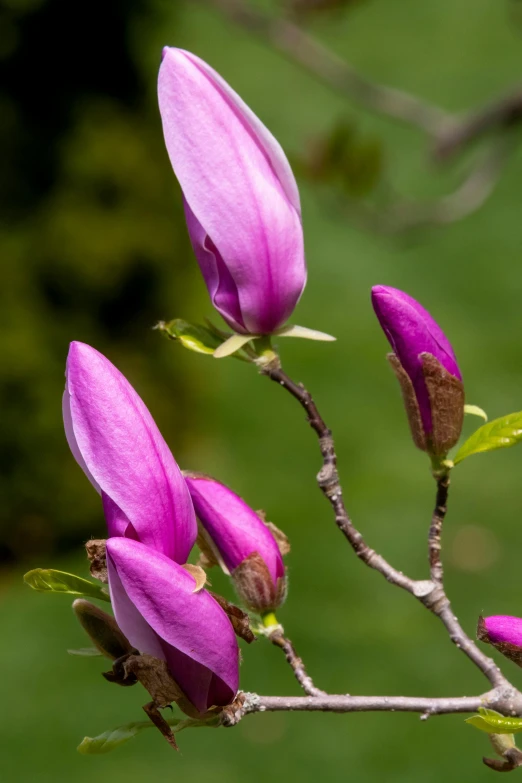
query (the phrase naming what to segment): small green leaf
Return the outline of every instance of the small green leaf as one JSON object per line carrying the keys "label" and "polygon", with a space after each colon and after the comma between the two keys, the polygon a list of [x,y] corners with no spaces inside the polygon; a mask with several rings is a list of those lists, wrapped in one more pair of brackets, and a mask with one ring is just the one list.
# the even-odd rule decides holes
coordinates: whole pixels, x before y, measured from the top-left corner
{"label": "small green leaf", "polygon": [[522,440],[522,410],[494,420],[482,426],[474,432],[460,448],[453,460],[455,465],[464,459],[474,454],[512,446]]}
{"label": "small green leaf", "polygon": [[85,737],[77,748],[78,752],[87,755],[96,755],[110,752],[131,739],[142,730],[153,727],[152,723],[148,721],[129,723],[112,730],[108,730],[93,738],[89,737]]}
{"label": "small green leaf", "polygon": [[[106,731],[99,735],[93,738],[89,737],[85,737],[77,748],[81,754],[90,755],[96,755],[110,752],[131,739],[145,729],[154,728],[154,723],[147,721],[139,721],[126,724],[115,729]],[[173,719],[166,721],[176,734],[186,728],[211,727],[217,727],[219,724],[219,716],[214,716],[207,720],[187,719]]]}
{"label": "small green leaf", "polygon": [[215,334],[205,327],[191,324],[181,319],[175,319],[169,322],[159,322],[155,328],[164,333],[170,338],[178,341],[187,349],[200,353],[211,355],[214,353],[215,349],[219,347],[223,341]]}
{"label": "small green leaf", "polygon": [[481,418],[486,422],[488,421],[488,417],[486,413],[483,409],[478,406],[469,404],[464,404],[464,413],[468,415],[472,415],[477,416]]}
{"label": "small green leaf", "polygon": [[51,569],[35,569],[26,573],[23,578],[25,583],[35,590],[41,592],[50,592],[77,595],[78,596],[87,596],[110,602],[109,596],[102,586],[84,579],[75,575]]}
{"label": "small green leaf", "polygon": [[88,648],[70,649],[67,650],[68,654],[75,656],[85,657],[89,657],[102,656],[102,652],[92,646]]}
{"label": "small green leaf", "polygon": [[478,713],[465,720],[465,722],[484,732],[491,734],[512,734],[522,732],[522,718],[510,717],[506,717],[502,715],[494,710],[483,708],[479,708]]}

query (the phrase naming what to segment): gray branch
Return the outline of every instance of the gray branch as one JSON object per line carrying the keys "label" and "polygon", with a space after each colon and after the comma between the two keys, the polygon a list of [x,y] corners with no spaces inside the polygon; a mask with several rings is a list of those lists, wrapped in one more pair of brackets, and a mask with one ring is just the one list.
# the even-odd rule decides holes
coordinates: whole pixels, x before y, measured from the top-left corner
{"label": "gray branch", "polygon": [[269,634],[269,640],[276,646],[282,649],[288,663],[291,667],[294,673],[296,679],[301,687],[308,696],[317,697],[325,697],[326,693],[315,686],[312,679],[306,670],[303,661],[297,654],[292,643],[284,634],[282,629],[279,625],[274,632]]}
{"label": "gray branch", "polygon": [[306,412],[308,423],[318,436],[323,465],[317,476],[318,485],[333,509],[336,524],[356,554],[366,565],[382,574],[388,582],[405,590],[414,596],[430,611],[442,621],[453,644],[465,654],[485,676],[494,687],[514,690],[492,659],[483,653],[465,632],[454,614],[441,582],[430,580],[414,580],[396,569],[366,543],[362,535],[354,525],[347,511],[337,468],[337,458],[332,433],[322,418],[311,395],[302,384],[297,384],[282,370],[278,356],[274,353],[272,360],[258,362],[261,372],[294,397]]}
{"label": "gray branch", "polygon": [[422,720],[434,715],[466,713],[476,712],[480,706],[494,709],[506,715],[522,714],[522,694],[511,688],[496,688],[479,696],[469,697],[443,697],[439,698],[392,696],[367,696],[335,695],[290,697],[286,696],[264,696],[253,693],[239,693],[235,702],[223,711],[221,721],[224,726],[234,726],[245,716],[253,713],[277,711],[294,711],[309,712],[313,711],[343,713],[362,712],[407,712],[420,713]]}
{"label": "gray branch", "polygon": [[432,105],[413,95],[397,89],[374,82],[359,74],[355,68],[334,53],[292,21],[280,17],[269,15],[241,0],[203,0],[206,4],[215,8],[231,21],[270,45],[314,76],[351,100],[355,100],[369,109],[418,128],[436,139],[440,133],[449,131],[453,124],[452,116],[440,108]]}

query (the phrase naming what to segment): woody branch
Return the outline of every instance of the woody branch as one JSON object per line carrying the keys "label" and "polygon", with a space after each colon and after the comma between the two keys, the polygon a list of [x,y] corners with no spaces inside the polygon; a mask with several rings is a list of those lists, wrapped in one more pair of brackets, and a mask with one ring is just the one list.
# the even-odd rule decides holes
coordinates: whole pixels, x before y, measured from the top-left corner
{"label": "woody branch", "polygon": [[261,368],[261,372],[291,394],[305,410],[308,423],[318,436],[323,464],[317,476],[318,485],[332,507],[336,524],[356,554],[366,565],[382,574],[388,582],[405,590],[419,600],[425,607],[442,621],[453,644],[465,654],[484,675],[493,687],[512,693],[517,693],[492,659],[483,653],[466,633],[455,616],[442,583],[442,567],[440,563],[440,530],[445,512],[448,485],[445,478],[439,481],[434,519],[431,526],[430,547],[431,579],[425,580],[414,580],[396,569],[366,543],[362,535],[354,525],[347,511],[337,468],[337,458],[332,433],[324,421],[311,395],[302,384],[296,384],[282,369],[276,355]]}

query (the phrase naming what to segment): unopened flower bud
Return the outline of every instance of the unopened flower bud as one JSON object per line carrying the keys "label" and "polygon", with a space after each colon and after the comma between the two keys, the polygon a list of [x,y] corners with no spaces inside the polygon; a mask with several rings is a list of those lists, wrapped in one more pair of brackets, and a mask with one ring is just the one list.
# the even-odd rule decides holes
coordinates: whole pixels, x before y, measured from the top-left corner
{"label": "unopened flower bud", "polygon": [[206,63],[189,52],[174,48],[165,48],[159,75],[158,94],[167,151],[183,192],[189,235],[214,307],[236,333],[257,335],[268,334],[283,326],[292,313],[305,286],[306,274],[299,193],[291,168],[279,143],[225,80]]}
{"label": "unopened flower bud", "polygon": [[493,646],[506,657],[518,665],[522,667],[522,618],[498,615],[500,616],[479,617],[477,629],[477,638],[483,642]]}
{"label": "unopened flower bud", "polygon": [[224,485],[209,477],[198,474],[184,473],[200,525],[203,549],[209,549],[215,560],[232,579],[239,596],[249,609],[262,614],[275,610],[284,601],[286,590],[286,576],[280,546],[268,524],[238,496]]}
{"label": "unopened flower bud", "polygon": [[[206,590],[196,590],[196,580],[187,570],[161,553],[129,538],[115,537],[107,541],[107,563],[112,605],[117,623],[130,641],[140,653],[165,662],[169,677],[166,689],[171,689],[172,679],[183,698],[178,703],[185,712],[189,701],[196,713],[204,714],[213,707],[221,707],[233,702],[238,689],[239,673],[239,651],[232,625],[226,613]],[[152,694],[151,680],[145,680],[151,661],[139,661],[132,664],[130,670]],[[156,674],[162,679],[162,672],[156,669]],[[179,700],[175,692],[170,699]]]}
{"label": "unopened flower bud", "polygon": [[384,286],[375,286],[372,290],[372,303],[381,326],[393,349],[388,358],[400,383],[413,439],[416,446],[434,456],[443,458],[459,438],[462,428],[464,412],[464,390],[461,374],[452,347],[444,333],[428,312],[414,299],[400,290]]}
{"label": "unopened flower bud", "polygon": [[114,618],[87,600],[77,598],[72,605],[75,615],[97,649],[108,658],[115,660],[131,652],[133,648],[119,628]]}

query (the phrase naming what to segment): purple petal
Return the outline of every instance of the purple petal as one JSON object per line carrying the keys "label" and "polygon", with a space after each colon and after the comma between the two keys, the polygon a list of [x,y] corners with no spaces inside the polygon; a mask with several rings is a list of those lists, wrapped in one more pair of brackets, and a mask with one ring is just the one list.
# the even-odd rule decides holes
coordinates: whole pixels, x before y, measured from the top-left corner
{"label": "purple petal", "polygon": [[224,485],[213,479],[186,474],[185,479],[190,492],[196,513],[209,538],[218,551],[227,569],[231,572],[251,554],[257,552],[265,562],[276,587],[278,578],[284,576],[284,564],[276,541],[270,530],[255,512],[237,495]]}
{"label": "purple petal", "polygon": [[102,493],[110,534],[131,536],[183,564],[186,560],[197,536],[197,526],[189,493],[176,462],[144,403],[123,375],[99,352],[84,343],[72,342],[67,361],[64,415],[67,437],[74,456],[98,491]]}
{"label": "purple petal", "polygon": [[234,331],[240,333],[247,333],[240,307],[237,287],[227,267],[217,249],[205,231],[192,212],[186,200],[183,198],[186,221],[193,248],[207,287],[211,296],[212,303],[215,308]]}
{"label": "purple petal", "polygon": [[516,646],[522,647],[522,618],[510,616],[492,616],[484,618],[484,623],[490,639],[491,643],[505,643],[512,644]]}
{"label": "purple petal", "polygon": [[188,206],[187,213],[189,232],[213,302],[218,310],[233,328],[253,334],[269,333],[283,324],[292,312],[304,288],[306,277],[299,199],[296,183],[287,160],[279,144],[240,98],[216,72],[194,55],[179,49],[166,48],[160,70],[158,92],[166,145],[174,169]]}
{"label": "purple petal", "polygon": [[194,594],[195,580],[181,567],[158,552],[152,551],[142,544],[125,538],[114,538],[107,542],[109,581],[115,616],[122,631],[132,644],[142,652],[149,653],[166,661],[173,676],[189,699],[201,713],[215,704],[222,706],[232,701],[238,689],[239,673],[239,652],[233,628],[226,614],[206,590]]}
{"label": "purple petal", "polygon": [[428,393],[422,372],[421,353],[431,353],[447,371],[460,380],[463,380],[451,344],[441,329],[432,317],[417,301],[407,294],[395,288],[384,286],[374,286],[372,290],[372,303],[379,322],[402,366],[413,382],[425,430],[428,434],[432,429],[431,411]]}

